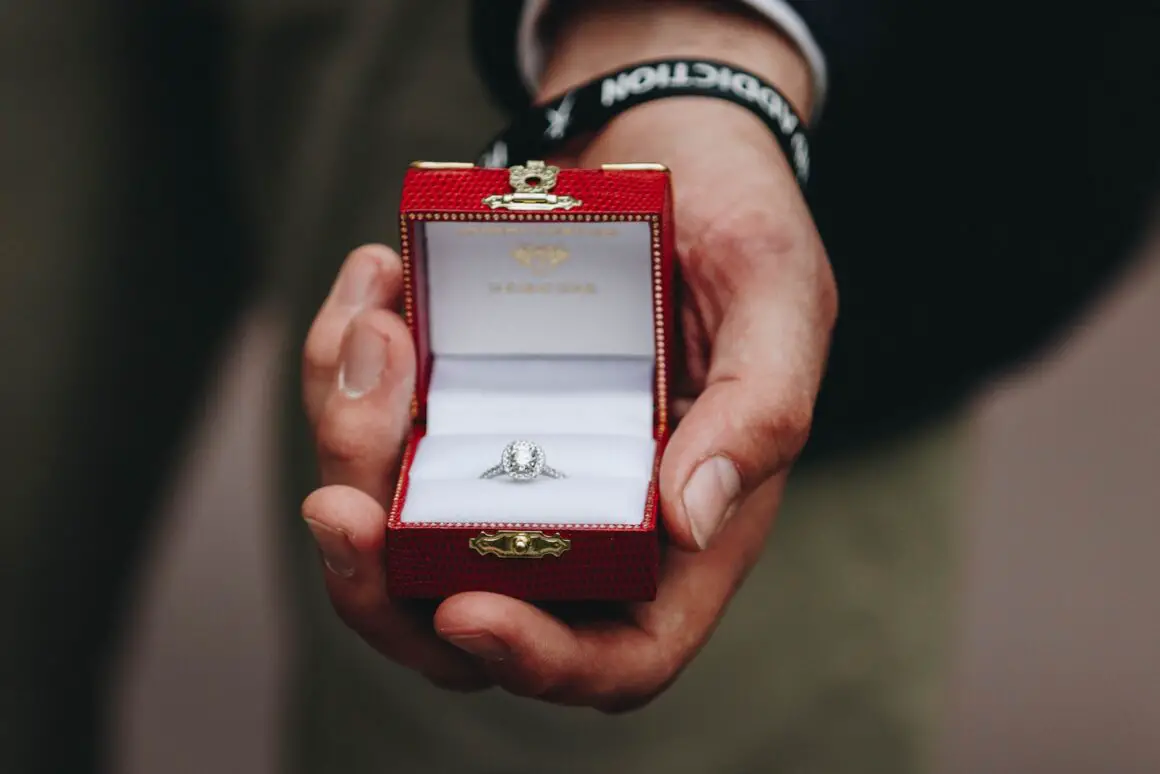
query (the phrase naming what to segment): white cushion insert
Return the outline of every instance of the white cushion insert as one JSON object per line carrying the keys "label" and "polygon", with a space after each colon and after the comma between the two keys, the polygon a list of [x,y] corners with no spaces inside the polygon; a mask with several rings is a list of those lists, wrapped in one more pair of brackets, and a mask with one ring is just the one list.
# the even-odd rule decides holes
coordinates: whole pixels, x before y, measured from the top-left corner
{"label": "white cushion insert", "polygon": [[[435,358],[428,396],[428,427],[411,463],[408,491],[400,520],[411,523],[593,524],[630,525],[642,523],[656,452],[653,430],[653,361],[645,358],[471,358],[442,356]],[[499,463],[504,446],[522,438],[542,445],[548,465],[566,474],[566,479],[541,478],[530,482],[513,482],[505,476],[482,481],[478,475]]]}
{"label": "white cushion insert", "polygon": [[428,435],[502,435],[513,441],[518,436],[537,434],[586,434],[610,436],[625,435],[653,438],[654,361],[650,358],[483,358],[436,356],[428,392]]}

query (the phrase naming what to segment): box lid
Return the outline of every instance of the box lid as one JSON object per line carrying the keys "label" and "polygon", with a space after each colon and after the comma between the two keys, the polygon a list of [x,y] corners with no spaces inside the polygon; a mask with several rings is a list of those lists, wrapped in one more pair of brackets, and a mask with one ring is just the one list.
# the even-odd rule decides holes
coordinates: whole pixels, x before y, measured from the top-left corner
{"label": "box lid", "polygon": [[671,206],[670,177],[664,166],[648,164],[609,165],[599,169],[560,169],[535,161],[506,170],[482,168],[470,164],[418,162],[405,175],[400,218],[405,317],[415,339],[419,368],[412,414],[417,423],[426,423],[433,362],[436,357],[483,358],[489,357],[648,358],[655,363],[653,428],[658,436],[668,430],[668,381],[673,365],[668,339],[675,322],[672,297],[672,237],[668,222]]}

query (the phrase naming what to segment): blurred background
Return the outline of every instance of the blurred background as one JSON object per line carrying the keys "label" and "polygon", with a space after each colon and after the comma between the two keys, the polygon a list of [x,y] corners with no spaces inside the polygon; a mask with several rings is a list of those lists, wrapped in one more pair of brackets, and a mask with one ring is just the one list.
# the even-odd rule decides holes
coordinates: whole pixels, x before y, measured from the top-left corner
{"label": "blurred background", "polygon": [[[969,558],[953,689],[944,719],[940,774],[1020,772],[1154,774],[1160,766],[1160,561],[1160,345],[1160,246],[1153,244],[1142,261],[1079,324],[1063,346],[987,392],[975,405],[971,504],[963,524]],[[254,309],[239,328],[186,463],[165,500],[164,529],[155,541],[141,587],[139,607],[122,656],[115,706],[118,770],[130,774],[273,773],[281,682],[288,656],[283,586],[270,548],[274,543],[274,426],[285,325],[280,309]]]}
{"label": "blurred background", "polygon": [[[115,729],[114,772],[129,774],[274,773],[292,651],[290,579],[281,566],[289,456],[276,440],[287,419],[288,358],[347,249],[382,234],[382,213],[394,210],[395,176],[420,148],[426,158],[459,158],[501,122],[469,59],[467,5],[457,0],[338,2],[331,0],[80,4],[30,0],[0,6],[0,345],[8,369],[0,382],[7,456],[2,540],[3,610],[0,691],[9,718],[50,718],[45,724],[0,723],[0,750],[83,753],[93,739],[76,738],[91,690],[108,645],[103,626],[118,606],[138,537],[149,531],[148,555],[117,652],[116,689],[103,713]],[[1160,771],[1160,565],[1153,556],[1160,543],[1160,246],[1156,242],[1058,347],[982,394],[973,406],[970,502],[960,524],[967,553],[952,686],[942,717],[939,774],[1154,774]],[[908,3],[914,14],[913,50],[882,46],[881,79],[907,88],[873,91],[854,78],[831,108],[858,119],[841,149],[861,173],[841,189],[863,222],[833,231],[851,257],[868,237],[895,249],[897,234],[876,225],[874,213],[906,212],[914,280],[955,289],[914,308],[955,327],[951,344],[922,352],[952,371],[973,342],[1007,345],[1005,319],[1035,328],[1022,313],[1043,295],[1076,300],[1091,279],[1067,251],[1111,259],[1132,215],[1116,203],[1142,198],[1158,77],[1142,66],[1154,47],[1155,19],[1108,11],[1107,24],[1009,3],[1002,23],[964,12],[948,25],[940,4]],[[883,105],[907,105],[927,82],[926,113],[972,134],[970,143],[915,132],[905,168],[920,181],[953,181],[945,198],[892,173],[893,126],[874,118]],[[227,328],[229,345],[214,369],[200,420],[165,488],[150,532],[137,504],[153,500],[152,477],[169,470],[163,442],[180,430],[181,409],[201,409],[201,362]],[[961,84],[988,84],[986,114],[1015,136],[959,124]],[[863,296],[863,312],[902,311],[891,332],[927,334],[910,307]],[[256,304],[236,322],[227,314],[259,287],[297,307]],[[883,266],[850,260],[855,290]],[[954,260],[930,261],[929,243],[959,248]],[[1037,131],[1067,104],[1066,131]],[[856,346],[892,341],[871,325]],[[972,57],[980,39],[993,42],[999,55]],[[1029,249],[1026,261],[1008,261],[1015,239]],[[1105,51],[1075,56],[1075,39]],[[879,347],[919,361],[902,345]],[[865,50],[837,51],[856,63]]]}

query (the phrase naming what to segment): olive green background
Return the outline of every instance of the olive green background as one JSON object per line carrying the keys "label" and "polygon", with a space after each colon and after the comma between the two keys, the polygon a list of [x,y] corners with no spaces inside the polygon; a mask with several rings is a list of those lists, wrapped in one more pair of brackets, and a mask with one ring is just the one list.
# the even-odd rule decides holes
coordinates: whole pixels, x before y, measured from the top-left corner
{"label": "olive green background", "polygon": [[[1156,273],[1141,273],[1102,329],[1080,331],[1076,350],[1044,371],[1044,392],[1012,393],[986,409],[977,437],[960,416],[796,476],[771,547],[710,645],[676,687],[646,712],[619,720],[486,695],[456,700],[380,662],[330,616],[296,503],[313,482],[292,373],[303,332],[347,249],[367,240],[392,240],[400,172],[413,157],[467,158],[499,123],[468,66],[461,4],[451,0],[273,0],[80,3],[32,0],[0,5],[0,271],[0,351],[4,352],[0,564],[8,623],[2,630],[0,769],[74,771],[90,752],[113,755],[128,772],[283,771],[572,771],[610,770],[828,772],[917,771],[934,750],[940,705],[958,712],[945,747],[966,771],[1067,769],[1123,755],[1122,772],[1155,761],[1154,726],[1156,616],[1149,615],[1156,494]],[[105,659],[120,661],[112,706],[91,707],[86,697],[103,695]],[[941,666],[958,641],[956,689],[944,694]],[[966,577],[965,606],[954,605],[958,577]],[[199,429],[188,450],[179,444],[193,421]],[[134,559],[150,548],[143,573]]]}

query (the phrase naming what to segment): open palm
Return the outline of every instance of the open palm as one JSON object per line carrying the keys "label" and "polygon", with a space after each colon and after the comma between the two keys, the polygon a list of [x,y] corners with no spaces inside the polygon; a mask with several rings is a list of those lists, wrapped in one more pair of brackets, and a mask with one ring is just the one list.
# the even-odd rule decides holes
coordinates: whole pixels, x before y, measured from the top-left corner
{"label": "open palm", "polygon": [[605,162],[660,161],[673,170],[677,251],[684,283],[682,318],[687,362],[675,407],[680,420],[662,460],[660,484],[665,527],[671,539],[655,601],[632,606],[623,618],[569,623],[527,602],[478,591],[443,600],[432,618],[386,598],[382,554],[388,503],[408,419],[416,360],[405,325],[394,311],[400,285],[399,258],[379,245],[353,252],[314,324],[305,348],[304,399],[316,434],[323,487],[309,497],[302,508],[330,566],[326,583],[336,610],[373,648],[444,686],[468,690],[497,685],[517,694],[614,711],[640,706],[668,686],[708,638],[732,595],[759,554],[778,507],[786,473],[806,439],[836,313],[836,291],[825,253],[790,170],[772,138],[755,118],[725,102],[672,100],[649,104],[621,116],[575,157],[553,160],[562,165],[595,166]]}

